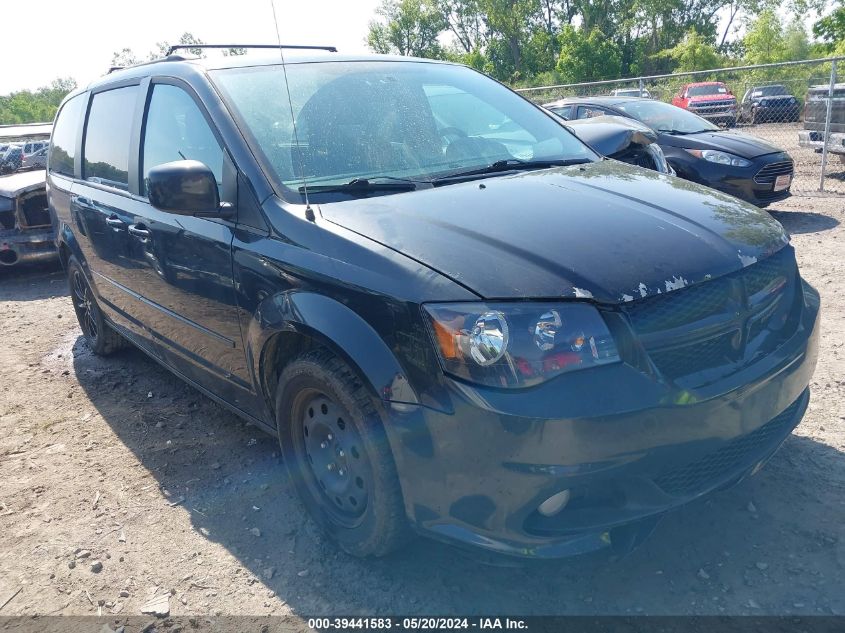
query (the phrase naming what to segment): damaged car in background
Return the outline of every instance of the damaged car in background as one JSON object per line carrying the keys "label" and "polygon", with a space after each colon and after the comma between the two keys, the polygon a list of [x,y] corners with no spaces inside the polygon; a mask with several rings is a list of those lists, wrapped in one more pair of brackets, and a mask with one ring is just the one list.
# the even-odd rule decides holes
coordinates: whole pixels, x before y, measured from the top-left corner
{"label": "damaged car in background", "polygon": [[664,173],[675,175],[674,171],[669,165],[661,148],[657,143],[658,134],[645,125],[633,120],[617,116],[599,116],[569,121],[564,124],[573,134],[604,156],[626,163]]}
{"label": "damaged car in background", "polygon": [[46,173],[42,170],[19,173],[0,177],[0,266],[12,266],[26,262],[34,262],[54,260],[59,258],[55,243],[55,232],[48,207],[46,189]]}

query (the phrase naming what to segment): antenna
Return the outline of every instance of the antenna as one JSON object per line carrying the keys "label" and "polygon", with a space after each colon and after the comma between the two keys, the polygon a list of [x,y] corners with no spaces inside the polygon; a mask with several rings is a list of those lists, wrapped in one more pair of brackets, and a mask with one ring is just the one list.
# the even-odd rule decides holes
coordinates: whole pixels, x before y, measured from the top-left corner
{"label": "antenna", "polygon": [[284,47],[281,42],[280,33],[276,13],[274,0],[268,0],[270,1],[277,37],[278,46],[281,59],[284,78],[288,99],[293,129],[295,145],[297,149],[296,153],[302,179],[302,187],[306,205],[305,212],[306,219],[313,222],[315,219],[315,215],[310,205],[308,193],[297,130],[296,122],[286,70],[286,65],[284,57]]}

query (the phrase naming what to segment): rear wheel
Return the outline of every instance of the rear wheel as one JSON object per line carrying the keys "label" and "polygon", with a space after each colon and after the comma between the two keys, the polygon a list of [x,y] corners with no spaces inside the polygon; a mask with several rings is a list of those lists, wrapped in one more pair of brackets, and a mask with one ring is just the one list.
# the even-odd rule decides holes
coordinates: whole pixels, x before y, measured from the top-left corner
{"label": "rear wheel", "polygon": [[342,549],[355,556],[383,556],[398,548],[407,540],[409,534],[397,473],[381,420],[368,392],[347,365],[329,352],[322,350],[307,353],[287,366],[280,377],[276,400],[277,424],[283,456],[292,482],[309,514]]}
{"label": "rear wheel", "polygon": [[67,265],[69,287],[75,313],[81,329],[88,345],[95,354],[103,356],[109,355],[125,347],[125,340],[113,330],[103,317],[92,290],[81,266],[76,258],[71,256]]}

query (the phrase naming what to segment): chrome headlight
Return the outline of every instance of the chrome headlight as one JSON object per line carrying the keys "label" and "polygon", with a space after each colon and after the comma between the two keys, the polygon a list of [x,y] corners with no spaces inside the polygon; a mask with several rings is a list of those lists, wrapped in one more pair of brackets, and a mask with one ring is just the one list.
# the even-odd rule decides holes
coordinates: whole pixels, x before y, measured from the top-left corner
{"label": "chrome headlight", "polygon": [[725,152],[716,150],[708,150],[686,149],[685,151],[698,158],[714,163],[725,165],[740,167],[747,167],[752,163],[744,158]]}
{"label": "chrome headlight", "polygon": [[524,387],[538,384],[562,373],[620,361],[615,343],[599,311],[593,306],[583,303],[521,303],[490,303],[428,304],[424,308],[442,366],[447,373],[470,382],[495,387]]}

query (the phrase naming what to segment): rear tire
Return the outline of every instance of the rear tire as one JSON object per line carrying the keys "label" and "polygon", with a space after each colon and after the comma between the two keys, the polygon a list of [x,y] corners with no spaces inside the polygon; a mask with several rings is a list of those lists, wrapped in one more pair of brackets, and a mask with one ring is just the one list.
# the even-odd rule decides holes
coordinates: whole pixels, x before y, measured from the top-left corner
{"label": "rear tire", "polygon": [[351,369],[342,361],[326,350],[316,350],[305,354],[288,365],[281,374],[276,394],[276,420],[281,449],[290,478],[310,516],[345,552],[358,557],[383,556],[397,549],[407,541],[410,535],[397,473],[382,421],[369,393]]}
{"label": "rear tire", "polygon": [[126,347],[126,341],[116,332],[112,328],[104,318],[85,274],[79,262],[74,256],[70,256],[67,266],[70,293],[75,313],[84,337],[88,345],[97,356],[108,356]]}

